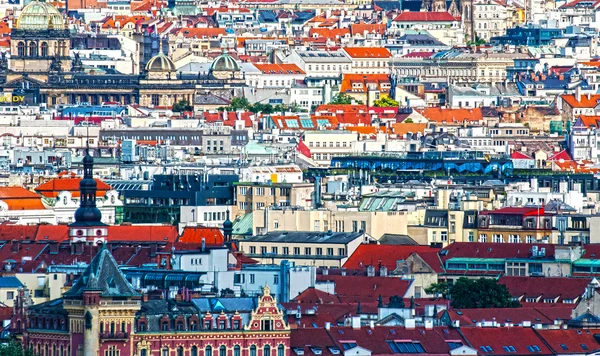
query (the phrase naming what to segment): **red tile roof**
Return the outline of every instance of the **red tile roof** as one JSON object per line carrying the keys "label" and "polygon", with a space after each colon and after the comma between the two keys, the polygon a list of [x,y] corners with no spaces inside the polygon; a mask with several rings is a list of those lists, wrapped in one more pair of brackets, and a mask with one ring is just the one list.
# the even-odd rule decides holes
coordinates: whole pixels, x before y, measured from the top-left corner
{"label": "red tile roof", "polygon": [[511,159],[519,159],[532,160],[533,158],[523,153],[518,151],[514,151],[511,155]]}
{"label": "red tile roof", "polygon": [[181,28],[176,30],[174,34],[178,36],[182,36],[188,38],[194,38],[198,39],[207,38],[218,38],[226,35],[226,32],[224,28],[191,28],[187,27],[185,28]]}
{"label": "red tile roof", "polygon": [[411,281],[392,277],[380,277],[328,275],[317,275],[317,282],[333,282],[335,285],[335,293],[342,302],[373,302],[377,300],[380,294],[385,301],[392,296],[398,296],[403,297],[410,287]]}
{"label": "red tile roof", "polygon": [[390,272],[396,269],[396,262],[400,260],[405,260],[414,252],[438,252],[439,249],[428,247],[430,246],[406,245],[385,245],[361,244],[347,260],[343,267],[349,269],[358,269],[365,268],[368,266],[379,266],[379,265],[387,267],[389,272]]}
{"label": "red tile roof", "polygon": [[206,246],[223,246],[224,242],[224,238],[222,233],[220,229],[216,228],[202,227],[185,227],[183,233],[178,241],[182,243],[202,243],[203,238],[204,239]]}
{"label": "red tile roof", "polygon": [[285,74],[307,74],[295,64],[253,64],[258,69],[264,74],[278,74],[276,75]]}
{"label": "red tile roof", "polygon": [[546,248],[545,257],[552,259],[554,255],[554,245],[550,244],[537,244],[515,243],[506,244],[492,243],[466,242],[455,242],[443,249],[448,252],[444,254],[443,261],[455,257],[480,258],[532,258],[532,247],[535,246]]}
{"label": "red tile roof", "polygon": [[[474,326],[478,323],[495,321],[499,324],[506,324],[523,325],[523,321],[528,321],[534,324],[553,325],[555,319],[551,319],[533,307],[522,307],[520,308],[488,308],[449,310],[448,314],[452,320],[460,320],[460,327],[469,326]],[[571,308],[567,308],[570,312]]]}
{"label": "red tile roof", "polygon": [[[600,346],[596,335],[600,334],[600,330],[596,329],[589,330],[573,329],[569,329],[563,330],[560,329],[556,330],[535,330],[538,334],[549,346],[556,354],[590,354],[600,352]],[[582,345],[586,346],[585,350]]]}
{"label": "red tile roof", "polygon": [[573,108],[592,108],[597,106],[600,99],[600,94],[596,94],[586,95],[581,95],[579,101],[574,94],[564,94],[560,96],[564,102]]}
{"label": "red tile roof", "polygon": [[44,224],[39,226],[36,233],[35,240],[38,241],[52,241],[61,242],[69,240],[69,227],[66,225],[54,225]]}
{"label": "red tile roof", "polygon": [[317,289],[313,287],[307,289],[303,292],[294,298],[293,301],[298,303],[319,304],[329,304],[340,303],[340,299],[336,296]]}
{"label": "red tile roof", "polygon": [[482,112],[480,108],[472,109],[455,109],[436,107],[419,110],[420,114],[422,115],[430,121],[434,122],[443,123],[461,123],[465,122],[477,123],[483,120],[483,116]]}
{"label": "red tile roof", "polygon": [[[547,355],[552,353],[532,328],[510,327],[498,327],[496,328],[461,328],[462,334],[477,351],[479,355],[506,355],[511,353],[504,350],[504,346],[513,346],[517,355]],[[541,351],[534,351],[538,349],[529,349],[528,346],[536,346]],[[491,349],[484,349],[484,347],[490,347]]]}
{"label": "red tile roof", "polygon": [[176,241],[178,235],[177,228],[174,226],[161,225],[157,226],[149,225],[121,225],[117,226],[108,226],[108,235],[107,240],[110,242],[116,241],[133,242],[160,243],[167,243]]}
{"label": "red tile roof", "polygon": [[376,33],[382,35],[384,35],[387,28],[386,24],[367,24],[362,23],[358,24],[351,24],[350,27],[351,34],[354,36],[359,35],[363,35],[366,33]]}
{"label": "red tile roof", "polygon": [[383,47],[344,47],[343,49],[350,57],[355,58],[369,58],[376,59],[380,58],[383,59],[392,57],[391,52],[387,48]]}
{"label": "red tile roof", "polygon": [[393,21],[404,22],[450,22],[459,21],[459,18],[456,18],[448,12],[417,12],[405,11],[398,15]]}
{"label": "red tile roof", "polygon": [[31,199],[36,198],[40,199],[40,195],[33,192],[22,187],[0,187],[0,199],[12,199],[27,198]]}
{"label": "red tile roof", "polygon": [[337,39],[348,36],[350,36],[350,29],[346,28],[337,28],[333,29],[325,28],[310,28],[308,36],[318,38]]}
{"label": "red tile roof", "polygon": [[588,285],[592,279],[588,278],[545,277],[522,277],[504,276],[499,279],[498,283],[506,285],[510,293],[514,297],[522,297],[524,301],[528,298],[539,298],[538,302],[544,302],[544,299],[558,299],[558,303],[564,300],[571,300],[575,301],[583,295]]}

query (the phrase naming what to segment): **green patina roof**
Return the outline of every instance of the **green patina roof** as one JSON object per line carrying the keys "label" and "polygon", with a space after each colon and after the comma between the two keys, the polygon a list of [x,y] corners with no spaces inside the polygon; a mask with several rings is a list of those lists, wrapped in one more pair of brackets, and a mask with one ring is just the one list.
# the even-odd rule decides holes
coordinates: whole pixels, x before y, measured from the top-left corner
{"label": "green patina roof", "polygon": [[233,230],[232,235],[252,235],[253,223],[253,213],[251,212],[237,218],[233,223]]}
{"label": "green patina roof", "polygon": [[259,143],[255,141],[250,141],[242,148],[242,152],[247,155],[274,155],[279,154],[277,150],[271,147],[268,147]]}
{"label": "green patina roof", "polygon": [[595,260],[589,259],[580,259],[572,263],[575,266],[600,266],[600,260],[593,259]]}
{"label": "green patina roof", "polygon": [[458,257],[460,258],[451,258],[446,261],[446,263],[452,262],[453,263],[503,263],[507,260],[503,258],[462,258]]}

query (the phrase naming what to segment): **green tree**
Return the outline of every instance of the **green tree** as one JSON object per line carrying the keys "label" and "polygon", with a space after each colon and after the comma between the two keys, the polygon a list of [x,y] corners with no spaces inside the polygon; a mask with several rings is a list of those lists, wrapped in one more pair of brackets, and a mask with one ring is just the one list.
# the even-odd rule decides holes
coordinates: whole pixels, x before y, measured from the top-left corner
{"label": "green tree", "polygon": [[5,356],[35,356],[33,350],[29,349],[24,350],[22,346],[19,342],[15,341],[11,341],[5,344],[0,344],[0,355]]}
{"label": "green tree", "polygon": [[498,284],[497,280],[488,278],[481,278],[477,280],[461,277],[453,284],[449,291],[452,302],[452,307],[457,309],[466,308],[505,308],[520,307],[519,301],[513,301],[511,296],[506,286],[502,284]]}
{"label": "green tree", "polygon": [[180,101],[174,104],[172,110],[173,112],[177,112],[192,111],[193,109],[189,102],[186,100],[180,100]]}
{"label": "green tree", "polygon": [[247,109],[250,105],[248,100],[244,97],[236,97],[232,99],[228,109],[234,111],[245,109]]}
{"label": "green tree", "polygon": [[429,287],[425,288],[425,292],[428,294],[432,294],[437,296],[441,296],[440,295],[444,298],[448,297],[450,287],[448,283],[446,282],[442,282],[438,283],[435,283],[430,285]]}
{"label": "green tree", "polygon": [[374,106],[377,107],[399,107],[399,103],[393,99],[389,97],[386,96],[374,101]]}
{"label": "green tree", "polygon": [[350,104],[355,100],[356,104],[362,105],[363,103],[362,101],[356,100],[348,94],[340,92],[335,96],[329,104],[339,105]]}
{"label": "green tree", "polygon": [[413,120],[411,118],[407,118],[407,119],[402,122],[404,123],[413,123]]}

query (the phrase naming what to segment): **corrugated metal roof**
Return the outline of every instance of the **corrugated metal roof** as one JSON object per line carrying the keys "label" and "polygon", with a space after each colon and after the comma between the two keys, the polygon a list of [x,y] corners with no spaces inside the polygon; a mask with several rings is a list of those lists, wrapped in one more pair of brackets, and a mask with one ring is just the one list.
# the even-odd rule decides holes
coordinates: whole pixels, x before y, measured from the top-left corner
{"label": "corrugated metal roof", "polygon": [[233,223],[233,228],[232,235],[252,235],[253,223],[253,213],[251,212],[237,218]]}

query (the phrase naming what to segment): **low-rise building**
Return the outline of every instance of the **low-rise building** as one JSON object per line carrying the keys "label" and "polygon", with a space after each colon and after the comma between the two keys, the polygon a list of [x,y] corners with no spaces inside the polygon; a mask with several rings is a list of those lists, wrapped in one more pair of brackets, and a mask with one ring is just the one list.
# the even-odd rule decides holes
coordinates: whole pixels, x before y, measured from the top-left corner
{"label": "low-rise building", "polygon": [[362,232],[353,232],[349,233],[337,232],[275,231],[262,235],[250,237],[240,241],[240,250],[249,257],[257,260],[261,263],[272,264],[277,264],[284,260],[292,261],[298,266],[304,265],[322,267],[342,267],[348,258],[360,244],[374,241],[371,237]]}

